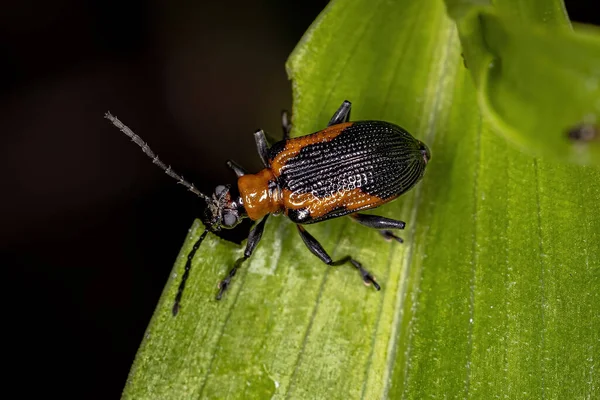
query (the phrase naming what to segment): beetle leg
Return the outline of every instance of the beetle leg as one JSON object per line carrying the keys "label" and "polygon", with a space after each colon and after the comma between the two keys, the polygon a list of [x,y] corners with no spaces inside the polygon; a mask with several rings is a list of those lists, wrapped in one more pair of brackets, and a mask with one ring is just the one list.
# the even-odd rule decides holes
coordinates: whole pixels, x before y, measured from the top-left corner
{"label": "beetle leg", "polygon": [[403,243],[402,238],[398,237],[391,231],[388,229],[404,229],[405,225],[405,222],[384,217],[374,215],[354,213],[349,216],[362,225],[372,228],[378,229],[380,234],[387,240],[393,239],[399,242],[399,243]]}
{"label": "beetle leg", "polygon": [[398,243],[402,243],[404,242],[402,238],[395,235],[392,231],[388,230],[380,230],[379,232],[382,236],[385,239],[389,241],[393,239],[394,241],[395,239]]}
{"label": "beetle leg", "polygon": [[282,121],[283,139],[287,141],[290,137],[291,128],[292,128],[291,122],[289,118],[289,115],[287,110],[283,110],[282,113]]}
{"label": "beetle leg", "polygon": [[345,100],[342,104],[334,114],[328,124],[327,127],[349,121],[350,117],[351,107],[351,102]]}
{"label": "beetle leg", "polygon": [[217,301],[221,299],[224,292],[228,289],[231,280],[241,266],[243,262],[247,260],[252,254],[261,239],[264,229],[268,214],[250,231],[248,238],[247,244],[244,253],[243,257],[241,257],[235,261],[234,266],[229,272],[226,278],[220,282],[219,287],[219,291],[216,297]]}
{"label": "beetle leg", "polygon": [[254,136],[258,152],[262,162],[265,168],[269,168],[268,155],[268,144],[263,130],[257,130],[254,134]]}
{"label": "beetle leg", "polygon": [[405,225],[405,221],[396,220],[380,216],[365,214],[355,213],[350,215],[354,220],[363,225],[368,227],[381,230],[386,229],[404,229]]}
{"label": "beetle leg", "polygon": [[364,269],[360,263],[349,256],[346,256],[338,260],[334,261],[331,258],[316,239],[306,231],[302,225],[297,224],[298,231],[303,241],[310,251],[325,263],[332,266],[338,266],[350,262],[355,268],[359,270],[363,280],[367,285],[372,284],[378,290],[380,290],[380,285],[376,282],[374,277],[365,269]]}
{"label": "beetle leg", "polygon": [[246,174],[247,173],[245,169],[236,162],[232,160],[228,160],[227,162],[227,166],[234,171],[236,175],[238,178]]}

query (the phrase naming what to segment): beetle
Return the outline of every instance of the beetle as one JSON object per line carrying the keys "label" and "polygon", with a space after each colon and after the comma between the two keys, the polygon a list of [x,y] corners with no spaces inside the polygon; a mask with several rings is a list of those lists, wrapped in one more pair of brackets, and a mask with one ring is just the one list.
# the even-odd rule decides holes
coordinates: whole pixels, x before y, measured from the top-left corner
{"label": "beetle", "polygon": [[346,99],[333,115],[325,129],[302,137],[290,138],[291,124],[286,111],[282,113],[283,139],[269,147],[264,130],[258,130],[253,134],[264,169],[255,174],[249,174],[239,165],[230,159],[227,164],[237,175],[238,196],[232,195],[230,185],[218,185],[211,196],[201,193],[196,187],[163,163],[144,141],[108,111],[104,116],[137,144],[147,156],[167,174],[207,203],[202,220],[206,228],[189,253],[171,313],[177,315],[195,253],[208,233],[234,228],[246,217],[257,223],[250,231],[243,256],[236,260],[228,274],[220,283],[216,299],[220,300],[243,262],[250,257],[260,241],[268,216],[283,214],[296,224],[300,237],[311,252],[327,265],[336,266],[349,263],[359,271],[365,284],[380,288],[373,275],[349,255],[334,261],[315,238],[305,229],[305,225],[348,215],[357,222],[367,227],[377,229],[384,238],[403,242],[392,230],[405,228],[405,222],[380,216],[363,214],[357,212],[378,207],[405,193],[421,180],[431,156],[429,148],[401,127],[388,122],[367,120],[350,122],[351,103]]}

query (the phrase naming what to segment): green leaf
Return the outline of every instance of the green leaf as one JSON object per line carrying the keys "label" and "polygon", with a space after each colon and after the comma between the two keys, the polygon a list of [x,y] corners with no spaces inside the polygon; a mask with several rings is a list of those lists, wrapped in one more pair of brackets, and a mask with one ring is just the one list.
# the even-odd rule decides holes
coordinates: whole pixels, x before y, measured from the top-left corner
{"label": "green leaf", "polygon": [[[482,113],[498,132],[531,153],[569,162],[600,165],[600,62],[600,30],[590,27],[571,30],[562,3],[557,1],[498,1],[495,7],[480,6],[480,2],[471,2],[447,0],[449,12],[455,17],[464,50],[465,60],[477,86],[479,103]],[[596,131],[594,141],[572,141],[568,133],[583,126]]]}
{"label": "green leaf", "polygon": [[362,285],[359,275],[350,266],[326,267],[305,248],[292,223],[284,218],[269,218],[261,244],[236,276],[223,301],[215,302],[216,286],[243,250],[210,234],[196,254],[179,316],[171,317],[171,307],[188,252],[204,228],[196,221],[187,238],[134,363],[123,397],[134,399],[262,399],[495,398],[596,398],[600,396],[600,217],[597,209],[600,198],[600,171],[594,167],[560,164],[523,154],[492,131],[496,122],[481,117],[477,102],[480,94],[462,60],[456,24],[446,16],[443,2],[435,0],[334,0],[316,20],[287,62],[294,88],[294,136],[321,130],[344,98],[353,101],[352,119],[380,119],[400,124],[430,146],[433,156],[423,181],[408,194],[372,213],[406,220],[405,244],[384,242],[377,233],[343,218],[306,227],[335,259],[349,253],[375,274],[382,286],[380,293]]}

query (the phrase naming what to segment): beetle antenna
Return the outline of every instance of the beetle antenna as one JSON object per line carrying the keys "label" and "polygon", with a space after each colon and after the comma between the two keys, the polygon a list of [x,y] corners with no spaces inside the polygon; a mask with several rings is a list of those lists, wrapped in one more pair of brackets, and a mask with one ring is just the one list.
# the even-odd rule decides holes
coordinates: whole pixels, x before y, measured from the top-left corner
{"label": "beetle antenna", "polygon": [[157,156],[144,141],[127,126],[120,121],[117,117],[112,115],[110,112],[105,112],[105,118],[108,119],[115,126],[134,141],[150,159],[151,158],[153,163],[160,167],[167,175],[178,181],[178,183],[186,187],[190,191],[198,196],[208,203],[212,200],[207,196],[199,191],[193,184],[185,180],[184,178],[173,171],[170,165],[168,166],[160,160]]}
{"label": "beetle antenna", "polygon": [[176,316],[179,310],[181,300],[189,274],[192,265],[192,261],[196,252],[209,231],[210,230],[206,229],[197,240],[189,254],[188,254],[184,272],[177,292],[172,310],[172,315]]}

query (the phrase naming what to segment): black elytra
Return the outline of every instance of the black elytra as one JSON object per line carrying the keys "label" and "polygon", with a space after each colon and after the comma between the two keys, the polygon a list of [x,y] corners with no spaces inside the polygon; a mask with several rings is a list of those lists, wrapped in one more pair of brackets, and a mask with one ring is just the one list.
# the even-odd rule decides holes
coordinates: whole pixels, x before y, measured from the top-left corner
{"label": "black elytra", "polygon": [[335,266],[349,263],[358,270],[365,284],[381,289],[374,277],[356,260],[349,255],[334,261],[316,239],[305,229],[304,225],[347,215],[360,224],[377,230],[385,239],[403,242],[392,231],[406,227],[403,221],[372,215],[362,214],[357,211],[375,208],[392,200],[409,190],[421,180],[431,156],[428,147],[401,127],[384,121],[362,121],[350,122],[351,103],[345,100],[335,113],[324,130],[296,138],[289,138],[291,127],[287,112],[282,112],[282,127],[284,139],[270,146],[262,129],[253,134],[264,169],[255,174],[249,174],[239,165],[231,160],[226,164],[236,173],[239,197],[232,196],[229,186],[219,185],[210,196],[204,194],[162,162],[143,140],[112,114],[106,113],[105,117],[130,138],[166,173],[206,202],[207,206],[202,219],[206,229],[194,245],[188,257],[172,310],[173,316],[179,312],[185,287],[196,251],[208,232],[234,228],[245,217],[257,222],[250,232],[243,256],[238,259],[225,278],[220,283],[216,298],[221,299],[241,265],[250,257],[260,241],[268,215],[284,214],[296,224],[301,238],[310,251],[327,265]]}
{"label": "black elytra", "polygon": [[[289,207],[287,215],[295,223],[309,224],[353,213],[357,208],[355,204],[348,205],[349,196],[339,196],[340,194],[359,189],[361,194],[354,201],[370,201],[380,205],[399,196],[414,186],[424,174],[426,164],[414,138],[408,132],[397,126],[383,121],[361,121],[351,123],[339,134],[330,140],[307,144],[295,155],[286,159],[282,168],[273,168],[279,184],[282,189],[291,191],[296,198],[309,194],[323,200],[322,204],[331,204],[335,209],[319,212],[315,212],[318,205],[312,204],[313,213],[292,212],[293,208]],[[289,145],[285,140],[271,147],[269,154],[270,160],[276,160],[281,153],[287,151]]]}

